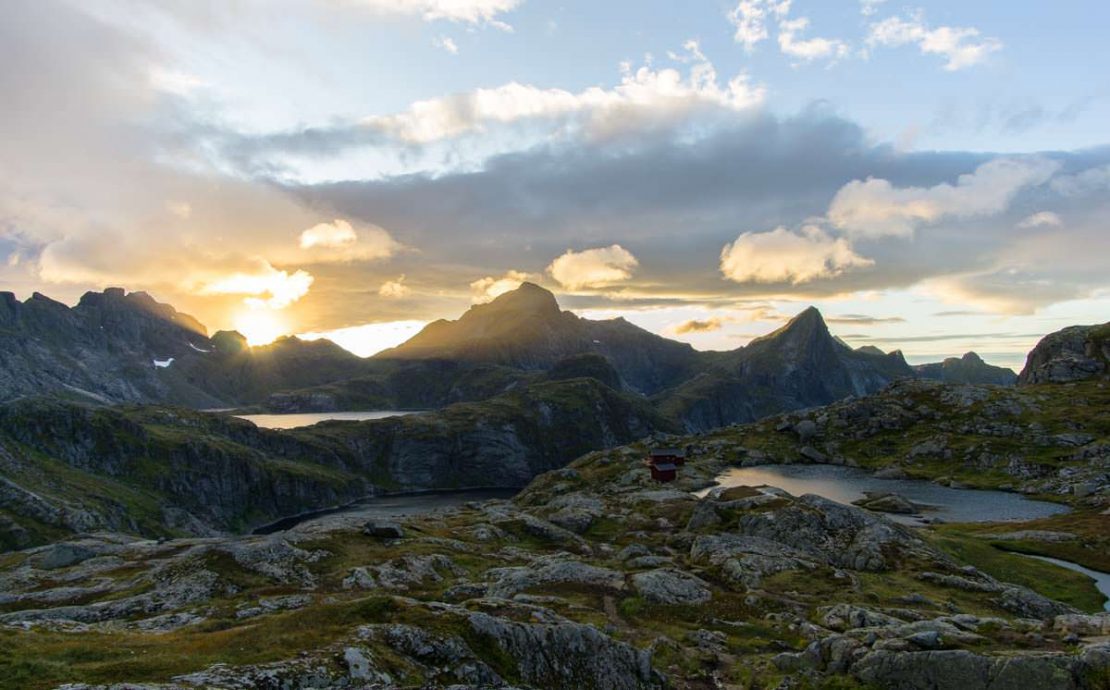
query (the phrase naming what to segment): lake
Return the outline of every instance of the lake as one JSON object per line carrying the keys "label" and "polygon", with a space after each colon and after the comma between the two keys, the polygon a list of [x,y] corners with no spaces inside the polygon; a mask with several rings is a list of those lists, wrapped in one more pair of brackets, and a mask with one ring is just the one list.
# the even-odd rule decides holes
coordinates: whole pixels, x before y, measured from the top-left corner
{"label": "lake", "polygon": [[297,527],[311,531],[313,522],[325,519],[332,529],[337,520],[356,527],[370,519],[394,518],[432,513],[458,507],[468,502],[510,498],[520,491],[515,488],[486,488],[477,489],[434,491],[374,497],[370,497],[342,506],[318,510],[284,518],[253,530],[251,534],[264,535]]}
{"label": "lake", "polygon": [[250,421],[259,427],[273,429],[289,429],[309,426],[320,422],[336,420],[353,421],[361,421],[382,419],[390,417],[403,416],[417,413],[413,411],[378,410],[376,411],[355,411],[335,412],[237,415],[237,417]]}
{"label": "lake", "polygon": [[[986,522],[1037,519],[1068,512],[1067,506],[1054,503],[1032,500],[1015,493],[951,488],[923,480],[901,479],[880,479],[861,469],[826,465],[788,465],[732,468],[716,478],[721,486],[753,486],[766,485],[780,488],[794,495],[815,494],[846,505],[864,497],[865,492],[883,492],[896,493],[929,509],[922,514],[949,522]],[[922,518],[908,515],[886,514],[891,520],[913,525],[923,525]],[[716,487],[697,492],[703,496]]]}

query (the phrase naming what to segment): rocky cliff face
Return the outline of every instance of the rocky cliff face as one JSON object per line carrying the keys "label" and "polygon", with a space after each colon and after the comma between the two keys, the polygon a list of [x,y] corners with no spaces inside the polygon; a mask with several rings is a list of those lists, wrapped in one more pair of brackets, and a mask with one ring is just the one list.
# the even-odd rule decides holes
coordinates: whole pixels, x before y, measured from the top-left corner
{"label": "rocky cliff face", "polygon": [[0,406],[0,456],[5,478],[0,490],[0,515],[7,516],[8,548],[40,542],[53,534],[97,528],[144,534],[200,533],[237,531],[291,514],[326,507],[378,492],[494,486],[522,486],[537,474],[563,465],[587,451],[618,445],[673,426],[640,399],[612,390],[594,379],[542,381],[485,402],[453,405],[439,412],[364,422],[333,422],[286,432],[258,429],[251,423],[224,416],[160,407],[105,408],[47,399],[31,399]]}
{"label": "rocky cliff face", "polygon": [[974,352],[969,352],[958,358],[947,358],[942,362],[917,365],[912,368],[920,378],[937,380],[949,383],[972,384],[1014,385],[1018,376],[1010,369],[987,364]]}
{"label": "rocky cliff face", "polygon": [[249,348],[238,333],[218,333],[210,339],[203,324],[142,292],[129,293],[113,287],[101,293],[87,293],[73,309],[37,293],[22,303],[10,293],[0,293],[0,399],[5,400],[21,396],[51,394],[98,402],[165,402],[200,407],[219,407],[259,401],[275,390],[314,385],[367,372],[366,362],[328,342],[309,343],[288,337],[264,348]]}
{"label": "rocky cliff face", "polygon": [[490,303],[473,307],[456,321],[436,321],[404,344],[375,356],[377,360],[440,359],[497,364],[525,370],[545,370],[569,356],[595,352],[609,359],[628,387],[641,393],[650,394],[688,378],[699,367],[699,354],[688,345],[660,337],[620,319],[591,321],[561,310],[552,293],[534,284],[524,283],[516,290],[499,296]]}
{"label": "rocky cliff face", "polygon": [[1051,334],[1042,339],[1029,354],[1024,368],[1018,378],[1018,384],[1061,383],[1106,376],[1110,371],[1110,323],[1096,326],[1073,326]]}

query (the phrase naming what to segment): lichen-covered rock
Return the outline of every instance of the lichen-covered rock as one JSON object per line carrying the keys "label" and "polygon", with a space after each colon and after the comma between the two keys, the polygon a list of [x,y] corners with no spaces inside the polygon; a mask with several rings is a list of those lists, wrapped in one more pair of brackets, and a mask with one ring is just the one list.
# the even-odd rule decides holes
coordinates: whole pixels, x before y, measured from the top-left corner
{"label": "lichen-covered rock", "polygon": [[657,603],[675,605],[681,604],[698,605],[709,601],[712,597],[712,592],[706,582],[689,573],[671,568],[663,568],[634,574],[631,578],[632,586],[639,595],[648,600]]}
{"label": "lichen-covered rock", "polygon": [[737,531],[744,535],[761,537],[790,547],[831,565],[863,571],[881,571],[892,567],[891,556],[916,556],[926,560],[944,560],[937,552],[927,545],[909,529],[861,509],[843,505],[816,495],[805,495],[775,509],[743,514],[739,517]]}
{"label": "lichen-covered rock", "polygon": [[567,622],[552,624],[529,624],[507,620],[476,611],[468,616],[468,622],[474,633],[487,639],[515,663],[517,674],[528,685],[555,690],[580,690],[584,688],[606,688],[612,690],[644,690],[662,687],[661,678],[652,670],[650,650],[638,650],[624,642],[619,642],[589,625]]}
{"label": "lichen-covered rock", "polygon": [[458,567],[451,558],[441,554],[407,555],[376,565],[355,567],[344,579],[341,585],[346,589],[371,589],[380,588],[401,591],[424,584],[441,582],[448,577],[458,577],[464,575],[465,571]]}
{"label": "lichen-covered rock", "polygon": [[1106,374],[1110,355],[1110,323],[1099,326],[1072,326],[1050,334],[1041,339],[1029,354],[1024,368],[1018,378],[1018,384],[1063,383],[1087,379]]}
{"label": "lichen-covered rock", "polygon": [[817,562],[811,555],[776,541],[765,538],[724,533],[699,536],[695,538],[690,548],[690,557],[693,562],[719,567],[723,575],[731,581],[746,588],[757,588],[764,578],[779,572],[794,570],[809,570],[817,567]]}
{"label": "lichen-covered rock", "polygon": [[1084,659],[1065,654],[1031,654],[991,656],[964,650],[947,650],[906,652],[879,650],[868,654],[851,667],[851,673],[865,683],[904,690],[1010,690],[1016,688],[1023,690],[1094,690],[1099,687],[1098,679],[1092,685],[1087,679],[1098,673],[1105,674],[1110,668],[1092,669]]}
{"label": "lichen-covered rock", "polygon": [[486,576],[489,581],[488,596],[507,598],[519,592],[542,586],[562,584],[582,585],[596,587],[600,590],[619,590],[624,588],[624,575],[618,571],[587,564],[556,553],[554,556],[541,558],[526,566],[498,568],[487,571]]}

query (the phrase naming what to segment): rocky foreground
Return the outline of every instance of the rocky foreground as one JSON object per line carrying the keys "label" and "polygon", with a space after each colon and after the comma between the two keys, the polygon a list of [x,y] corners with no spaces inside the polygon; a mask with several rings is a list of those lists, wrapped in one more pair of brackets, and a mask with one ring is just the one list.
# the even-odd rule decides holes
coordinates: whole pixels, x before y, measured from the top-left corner
{"label": "rocky foreground", "polygon": [[[327,516],[269,536],[147,540],[101,532],[3,556],[0,562],[0,683],[13,687],[97,686],[179,688],[667,688],[1110,688],[1110,617],[1082,577],[994,546],[1059,555],[1105,570],[1110,498],[1106,383],[1092,381],[1008,389],[905,382],[876,395],[698,436],[654,438],[689,446],[690,458],[676,484],[654,485],[642,464],[646,443],[594,453],[536,479],[512,501],[493,501],[395,523],[369,522],[355,514]],[[951,483],[1010,489],[1067,502],[1074,512],[1031,524],[902,526],[876,512],[766,487],[739,487],[694,495],[729,465],[789,462],[849,464]]]}

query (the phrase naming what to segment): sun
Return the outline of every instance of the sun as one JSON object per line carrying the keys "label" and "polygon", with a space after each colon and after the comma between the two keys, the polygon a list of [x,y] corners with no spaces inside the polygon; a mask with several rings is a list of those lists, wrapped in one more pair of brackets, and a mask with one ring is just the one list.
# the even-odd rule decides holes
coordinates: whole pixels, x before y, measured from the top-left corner
{"label": "sun", "polygon": [[268,309],[253,309],[239,313],[234,320],[234,328],[245,337],[249,345],[253,346],[266,345],[289,332],[286,322],[279,313]]}

